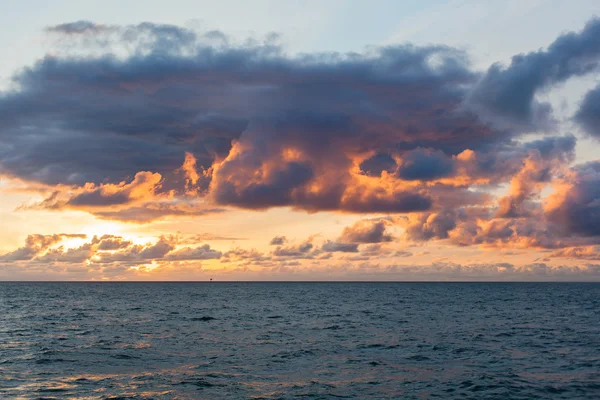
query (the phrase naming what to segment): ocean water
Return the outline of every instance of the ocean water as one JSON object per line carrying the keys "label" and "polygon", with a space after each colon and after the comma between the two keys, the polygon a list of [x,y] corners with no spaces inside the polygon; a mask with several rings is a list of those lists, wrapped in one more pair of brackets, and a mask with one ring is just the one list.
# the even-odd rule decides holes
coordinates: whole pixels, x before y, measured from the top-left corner
{"label": "ocean water", "polygon": [[574,399],[600,398],[600,284],[502,283],[213,283],[0,283],[0,398],[47,399],[178,399],[373,398]]}

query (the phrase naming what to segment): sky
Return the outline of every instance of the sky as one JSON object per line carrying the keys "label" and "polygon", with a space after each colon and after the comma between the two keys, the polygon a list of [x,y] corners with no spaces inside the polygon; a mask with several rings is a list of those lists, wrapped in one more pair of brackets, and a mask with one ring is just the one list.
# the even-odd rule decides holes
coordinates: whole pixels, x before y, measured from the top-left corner
{"label": "sky", "polygon": [[55,1],[50,9],[45,1],[13,1],[0,16],[0,192],[0,280],[164,280],[577,281],[600,281],[600,18],[600,3],[582,0],[574,7],[565,1],[256,1],[251,4],[229,1]]}

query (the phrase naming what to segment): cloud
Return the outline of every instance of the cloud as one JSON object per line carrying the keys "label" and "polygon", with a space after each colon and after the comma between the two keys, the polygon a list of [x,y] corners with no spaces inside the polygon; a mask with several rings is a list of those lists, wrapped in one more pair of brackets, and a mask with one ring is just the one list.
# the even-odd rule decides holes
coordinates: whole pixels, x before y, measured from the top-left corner
{"label": "cloud", "polygon": [[574,167],[567,172],[563,178],[554,182],[555,191],[549,197],[544,204],[544,210],[550,221],[555,223],[563,229],[567,234],[591,237],[600,237],[600,162],[596,161]]}
{"label": "cloud", "polygon": [[312,257],[314,254],[314,245],[310,241],[306,241],[297,245],[285,246],[279,246],[271,253],[275,256],[280,257],[292,257],[299,258]]}
{"label": "cloud", "polygon": [[204,198],[196,196],[201,189],[198,183],[201,178],[199,174],[194,175],[195,169],[195,159],[188,153],[181,168],[174,172],[183,172],[186,180],[185,189],[179,193],[176,189],[165,190],[163,177],[159,173],[145,172],[138,172],[130,183],[125,181],[115,184],[106,183],[97,185],[90,182],[82,186],[73,185],[69,186],[60,185],[49,189],[47,186],[37,187],[33,185],[32,191],[44,193],[50,191],[42,201],[22,205],[16,210],[50,210],[57,211],[65,209],[72,209],[86,211],[100,218],[135,223],[145,223],[169,217],[199,216],[223,212],[226,210],[209,205]]}
{"label": "cloud", "polygon": [[222,252],[214,250],[207,244],[201,246],[193,248],[187,247],[171,252],[167,255],[165,259],[170,261],[179,260],[197,260],[218,259],[222,257]]}
{"label": "cloud", "polygon": [[363,246],[361,246],[360,253],[362,256],[369,257],[373,257],[386,256],[391,254],[392,252],[391,251],[384,248],[381,243],[373,243],[375,244],[370,244]]}
{"label": "cloud", "polygon": [[[26,257],[0,257],[0,278],[5,279],[97,279],[206,279],[217,276],[221,279],[288,279],[410,280],[600,280],[600,265],[591,264],[567,265],[534,262],[517,265],[506,263],[474,263],[466,264],[444,261],[436,261],[431,264],[401,264],[400,260],[412,257],[413,253],[404,249],[393,250],[390,243],[360,245],[356,243],[345,243],[327,240],[319,248],[307,241],[265,254],[254,249],[235,248],[224,252],[214,249],[208,244],[191,247],[182,247],[177,236],[165,236],[143,244],[135,244],[121,236],[111,235],[95,236],[90,240],[69,248],[62,243],[66,239],[78,239],[78,243],[86,239],[84,235],[62,235],[62,238],[42,235],[30,235],[23,247],[37,249],[34,255]],[[598,259],[598,250],[598,245],[557,249],[549,257],[554,258],[594,261]],[[492,234],[489,228],[486,237],[507,238],[501,227],[495,227],[496,234]],[[496,219],[501,224],[508,224],[509,219]],[[204,261],[212,264],[210,268],[203,268]]]}
{"label": "cloud", "polygon": [[[47,32],[58,41],[52,54],[15,73],[13,89],[0,93],[0,174],[31,185],[44,199],[21,209],[82,210],[101,218],[141,224],[168,217],[191,217],[223,212],[227,206],[260,210],[279,206],[310,212],[337,211],[352,213],[405,213],[403,241],[439,240],[461,246],[559,248],[593,246],[600,240],[598,162],[572,167],[576,138],[569,133],[530,141],[523,133],[551,128],[554,119],[551,108],[536,97],[543,91],[574,77],[597,71],[600,53],[600,21],[593,18],[580,32],[563,34],[545,49],[514,57],[508,66],[495,64],[483,73],[472,68],[466,53],[445,45],[372,47],[360,53],[324,53],[289,55],[275,41],[250,41],[238,44],[219,32],[200,32],[175,26],[149,23],[123,26],[80,21],[49,27]],[[309,242],[296,244],[275,240],[271,253],[249,256],[223,253],[223,258],[254,259],[266,265],[270,258],[309,260],[330,256],[325,249],[355,251],[361,243],[383,243],[392,240],[382,219],[346,228],[340,237],[321,246]],[[149,247],[122,243],[108,238],[93,246],[106,246],[98,258],[144,261]],[[586,95],[574,119],[595,136],[595,119],[597,88]],[[37,245],[3,257],[13,259],[41,256],[48,250]],[[169,243],[147,259],[163,260],[183,244]],[[508,194],[496,198],[491,191],[508,185]],[[547,186],[555,189],[548,198],[543,195]]]}
{"label": "cloud", "polygon": [[444,177],[453,173],[453,165],[452,161],[446,154],[439,150],[436,151],[419,148],[416,149],[403,155],[402,161],[397,170],[397,174],[401,179],[408,180],[432,180]]}
{"label": "cloud", "polygon": [[391,172],[397,169],[397,163],[395,159],[389,154],[383,153],[377,153],[361,162],[359,166],[360,170],[367,175],[372,176],[381,176],[382,172]]}
{"label": "cloud", "polygon": [[211,241],[230,241],[245,240],[248,238],[241,237],[220,235],[216,234],[208,233],[203,233],[199,234],[195,234],[189,237],[180,239],[178,243],[185,244],[196,244],[200,242]]}
{"label": "cloud", "polygon": [[600,86],[598,86],[587,93],[583,99],[578,110],[574,116],[574,120],[579,123],[586,133],[592,137],[600,140]]}
{"label": "cloud", "polygon": [[236,264],[244,266],[253,265],[258,265],[262,266],[269,265],[273,265],[273,261],[271,256],[263,254],[255,249],[245,249],[237,247],[224,253],[221,259],[221,262],[227,264],[227,265]]}
{"label": "cloud", "polygon": [[498,217],[508,218],[523,217],[534,212],[537,204],[532,204],[530,200],[535,200],[540,194],[543,188],[552,180],[553,176],[561,172],[564,166],[572,161],[575,157],[574,151],[576,139],[572,134],[562,137],[551,137],[526,144],[527,156],[522,162],[521,168],[512,178],[510,184],[510,191],[508,195],[499,199],[500,208],[497,213]]}
{"label": "cloud", "polygon": [[471,92],[466,103],[469,108],[477,112],[486,119],[494,122],[505,128],[510,127],[527,131],[546,128],[553,123],[551,104],[539,102],[535,97],[540,91],[565,81],[572,77],[585,75],[597,71],[600,60],[600,19],[594,18],[587,23],[582,31],[563,34],[550,44],[547,49],[513,56],[509,66],[493,64]]}
{"label": "cloud", "polygon": [[209,173],[207,170],[203,170],[202,173],[199,173],[197,165],[197,161],[193,154],[186,152],[184,161],[182,167],[177,172],[181,172],[184,174],[186,182],[185,185],[186,195],[195,195],[199,194],[201,187],[206,185],[199,185],[201,179],[206,180]]}
{"label": "cloud", "polygon": [[86,239],[86,235],[58,234],[56,235],[29,235],[24,246],[12,252],[0,255],[0,264],[5,266],[17,264],[24,268],[30,268],[36,265],[66,265],[77,264],[90,266],[91,269],[95,268],[105,270],[109,264],[116,268],[120,266],[125,269],[131,267],[139,268],[150,265],[155,265],[166,262],[189,262],[203,260],[219,259],[224,254],[207,244],[195,247],[179,247],[179,239],[174,236],[162,236],[156,241],[143,244],[136,244],[120,236],[112,235],[95,236],[90,240],[76,247],[66,247],[61,244],[65,239]]}
{"label": "cloud", "polygon": [[78,35],[87,34],[91,33],[94,34],[107,31],[111,29],[109,26],[96,24],[90,21],[80,20],[75,22],[65,23],[53,26],[51,26],[46,29],[48,32],[64,34],[65,35]]}
{"label": "cloud", "polygon": [[211,190],[217,203],[228,205],[241,205],[247,208],[263,209],[278,206],[284,206],[293,202],[295,188],[309,182],[313,177],[313,171],[308,163],[291,162],[283,164],[280,168],[264,169],[257,165],[261,180],[257,181],[249,180],[242,184],[245,179],[239,174],[247,175],[243,169],[251,167],[249,166],[228,163],[220,166],[214,172],[220,177],[230,172],[234,175],[224,179],[212,182]]}
{"label": "cloud", "polygon": [[304,281],[317,278],[320,280],[375,281],[600,281],[600,265],[589,263],[580,266],[552,265],[545,263],[528,263],[520,266],[508,263],[484,263],[466,264],[437,262],[429,265],[384,264],[365,261],[359,262],[349,260],[334,266],[328,263],[306,265],[294,260],[289,262],[239,265],[233,268],[204,268],[196,262],[182,262],[162,263],[152,268],[141,266],[132,267],[125,265],[93,265],[85,266],[62,264],[18,266],[12,265],[0,267],[0,277],[5,280],[10,279],[26,280],[40,275],[49,280],[81,279],[148,280],[183,280],[187,279],[206,280],[213,278],[220,280],[262,280],[291,280]]}
{"label": "cloud", "polygon": [[97,245],[97,249],[102,251],[117,250],[129,247],[133,243],[119,236],[111,235],[103,235],[99,237],[95,235],[90,243],[93,245]]}
{"label": "cloud", "polygon": [[92,183],[84,186],[82,192],[75,195],[66,202],[66,205],[77,207],[91,207],[117,205],[133,202],[135,200],[153,197],[155,192],[160,186],[160,182],[162,178],[160,174],[148,172],[138,172],[131,183],[122,182],[117,185],[105,184],[97,186]]}
{"label": "cloud", "polygon": [[[461,246],[479,246],[491,248],[556,249],[576,246],[600,244],[600,235],[586,235],[572,229],[572,222],[560,220],[552,212],[561,213],[557,208],[548,213],[540,209],[535,210],[533,214],[527,218],[497,218],[491,210],[472,208],[456,210],[448,210],[441,213],[427,213],[414,215],[402,222],[405,226],[404,240],[415,241],[442,240],[450,244]],[[582,210],[583,214],[590,211]]]}
{"label": "cloud", "polygon": [[136,244],[126,248],[113,252],[102,252],[95,254],[93,262],[104,263],[125,262],[135,264],[150,262],[156,259],[162,259],[169,253],[175,249],[175,241],[169,237],[162,236],[156,243],[143,245]]}
{"label": "cloud", "polygon": [[585,281],[591,279],[598,280],[600,276],[600,265],[575,266],[551,265],[544,263],[537,263],[518,265],[507,263],[489,263],[467,264],[437,262],[426,266],[415,266],[389,265],[386,272],[390,275],[408,276],[412,280],[436,280],[445,281],[462,280],[475,281],[480,280],[487,281],[491,280],[506,281],[555,281],[564,280]]}
{"label": "cloud", "polygon": [[86,235],[80,234],[55,234],[49,235],[33,234],[27,236],[24,246],[14,251],[0,255],[0,262],[18,261],[25,260],[30,260],[50,247],[68,238],[86,238]]}
{"label": "cloud", "polygon": [[272,245],[283,245],[287,240],[285,236],[275,236],[270,242],[269,244]]}
{"label": "cloud", "polygon": [[449,232],[456,228],[458,216],[456,211],[451,210],[444,210],[437,213],[421,214],[417,216],[413,216],[410,220],[405,220],[404,224],[405,226],[404,238],[413,241],[424,241],[432,239],[447,239],[449,236]]}
{"label": "cloud", "polygon": [[66,263],[83,263],[88,260],[94,253],[94,249],[92,245],[87,243],[77,248],[67,249],[61,246],[57,248],[50,249],[44,254],[36,257],[34,261],[45,263],[55,262]]}
{"label": "cloud", "polygon": [[326,252],[354,252],[352,253],[358,252],[358,244],[354,243],[345,243],[333,241],[327,241],[322,245],[321,249]]}
{"label": "cloud", "polygon": [[568,248],[560,249],[554,252],[550,255],[551,257],[572,258],[578,259],[593,260],[600,260],[600,246],[588,246],[584,247],[572,247]]}
{"label": "cloud", "polygon": [[379,219],[377,220],[360,220],[351,226],[345,227],[338,240],[341,242],[352,243],[372,243],[389,242],[392,240],[392,236],[386,233],[386,229],[390,222],[385,219]]}
{"label": "cloud", "polygon": [[[310,54],[291,57],[273,42],[250,42],[240,45],[230,44],[221,34],[197,32],[175,26],[146,23],[128,26],[99,25],[85,20],[47,28],[49,32],[78,54],[58,51],[15,75],[15,90],[0,94],[0,172],[30,181],[90,188],[68,199],[69,206],[91,206],[128,203],[134,198],[125,186],[112,193],[109,185],[137,185],[141,179],[162,178],[148,190],[206,195],[216,203],[254,209],[289,206],[310,211],[341,210],[352,212],[410,212],[431,209],[434,200],[426,186],[417,187],[395,182],[362,181],[357,165],[371,154],[394,148],[395,157],[405,160],[396,179],[420,180],[417,161],[447,158],[467,147],[475,149],[488,148],[491,142],[505,142],[511,134],[491,131],[471,114],[459,111],[469,85],[475,84],[477,73],[470,70],[465,53],[446,46],[401,46],[373,48],[361,54]],[[443,162],[422,179],[445,176]],[[113,217],[113,211],[98,214]]]}
{"label": "cloud", "polygon": [[102,210],[94,211],[91,213],[102,219],[114,220],[133,223],[146,223],[170,217],[194,217],[222,213],[227,211],[223,208],[210,207],[203,201],[160,201],[147,203],[136,206],[113,210]]}
{"label": "cloud", "polygon": [[[400,221],[405,228],[403,239],[411,241],[444,240],[462,246],[479,245],[489,247],[513,246],[519,248],[557,248],[596,244],[600,239],[600,231],[595,230],[596,204],[600,195],[596,189],[599,166],[595,163],[572,167],[567,166],[575,159],[574,150],[576,141],[574,135],[564,135],[524,143],[521,150],[504,151],[504,155],[492,159],[492,163],[486,166],[487,161],[477,158],[477,153],[457,157],[457,174],[461,174],[463,169],[471,169],[471,177],[490,178],[481,182],[493,183],[496,179],[488,171],[509,170],[512,176],[508,194],[497,199],[496,208],[488,204],[485,208],[478,205],[442,209],[431,212],[413,214]],[[542,190],[550,186],[554,187],[554,193],[542,200]]]}

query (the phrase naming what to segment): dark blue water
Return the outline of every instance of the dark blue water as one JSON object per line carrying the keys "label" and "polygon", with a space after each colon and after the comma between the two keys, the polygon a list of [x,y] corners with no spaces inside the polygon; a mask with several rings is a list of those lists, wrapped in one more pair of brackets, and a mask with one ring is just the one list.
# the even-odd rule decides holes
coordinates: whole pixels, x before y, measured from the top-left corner
{"label": "dark blue water", "polygon": [[0,283],[0,398],[69,398],[92,399],[119,398],[416,398],[510,398],[519,399],[548,398],[600,398],[600,284],[405,283]]}

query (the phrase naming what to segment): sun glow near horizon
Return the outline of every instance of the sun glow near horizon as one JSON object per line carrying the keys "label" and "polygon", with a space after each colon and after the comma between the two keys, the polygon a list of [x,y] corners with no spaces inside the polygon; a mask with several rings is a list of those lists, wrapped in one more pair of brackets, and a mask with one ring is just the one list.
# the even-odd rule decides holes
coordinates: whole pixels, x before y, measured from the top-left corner
{"label": "sun glow near horizon", "polygon": [[[70,18],[85,6],[61,0],[43,20],[33,19],[23,25],[24,52],[0,67],[0,76],[12,76],[10,88],[0,93],[0,279],[206,279],[208,272],[231,279],[472,280],[600,280],[600,170],[598,125],[600,50],[594,38],[600,35],[599,3],[581,1],[568,21],[546,1],[507,13],[503,2],[424,4],[387,1],[381,8],[358,4],[269,4],[269,12],[329,17],[317,28],[312,17],[291,29],[267,17],[263,32],[251,32],[251,21],[231,21],[224,12],[213,13],[217,26],[187,21],[174,9],[163,16],[168,23],[157,23],[148,4],[127,15],[114,16],[95,8],[95,18]],[[386,23],[376,30],[356,30],[345,18],[359,20],[367,13]],[[513,26],[499,38],[488,26]],[[392,20],[380,10],[397,10]],[[284,29],[281,36],[266,29]]]}

